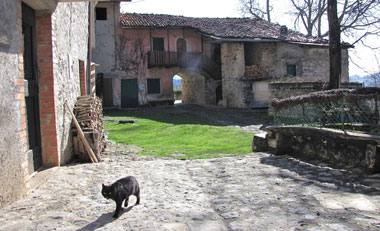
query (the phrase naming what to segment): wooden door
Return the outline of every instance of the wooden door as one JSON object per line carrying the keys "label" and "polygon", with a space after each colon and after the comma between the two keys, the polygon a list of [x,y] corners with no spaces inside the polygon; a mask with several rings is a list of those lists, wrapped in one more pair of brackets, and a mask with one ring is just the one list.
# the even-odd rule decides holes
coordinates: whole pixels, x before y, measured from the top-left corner
{"label": "wooden door", "polygon": [[113,105],[113,90],[112,79],[110,78],[103,78],[103,86],[102,84],[103,90],[103,101],[104,107],[112,107]]}
{"label": "wooden door", "polygon": [[187,62],[186,58],[187,58],[186,54],[187,48],[186,40],[181,38],[180,37],[177,41],[177,49],[178,63],[181,64],[179,65],[184,67],[187,66]]}
{"label": "wooden door", "polygon": [[29,148],[28,153],[29,169],[29,173],[32,173],[37,170],[42,166],[41,141],[40,123],[39,106],[38,86],[37,63],[35,35],[35,14],[34,10],[23,3],[22,6],[22,29],[24,40],[24,54],[23,52],[24,63],[25,95],[28,132],[28,142]]}
{"label": "wooden door", "polygon": [[121,81],[121,107],[125,108],[130,107],[137,107],[138,103],[138,88],[137,79],[124,79],[122,80]]}

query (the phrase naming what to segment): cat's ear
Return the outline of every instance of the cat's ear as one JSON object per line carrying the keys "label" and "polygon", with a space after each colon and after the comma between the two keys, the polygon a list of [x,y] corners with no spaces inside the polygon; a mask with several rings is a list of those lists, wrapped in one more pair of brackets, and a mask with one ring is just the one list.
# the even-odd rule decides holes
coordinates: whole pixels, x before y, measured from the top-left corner
{"label": "cat's ear", "polygon": [[103,189],[105,185],[102,183],[102,187]]}

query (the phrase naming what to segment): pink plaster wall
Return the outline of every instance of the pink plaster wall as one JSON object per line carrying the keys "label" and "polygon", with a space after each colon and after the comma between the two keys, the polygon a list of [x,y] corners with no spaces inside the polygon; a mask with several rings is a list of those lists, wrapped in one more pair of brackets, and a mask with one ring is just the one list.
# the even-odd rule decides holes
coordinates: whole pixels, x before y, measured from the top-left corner
{"label": "pink plaster wall", "polygon": [[[157,67],[148,69],[147,56],[148,52],[151,50],[152,42],[151,43],[152,38],[157,37],[164,38],[164,45],[165,51],[177,51],[177,41],[180,37],[186,40],[187,52],[202,52],[202,36],[191,29],[139,29],[123,28],[119,31],[119,35],[128,39],[126,49],[124,50],[124,54],[133,53],[134,45],[135,41],[139,39],[142,41],[142,45],[144,52],[145,63],[144,64],[144,70],[139,72],[143,75],[138,77],[133,74],[135,73],[122,71],[120,73],[120,78],[137,78],[139,82],[145,84],[145,90],[143,93],[148,101],[174,100],[172,80],[173,76],[180,71],[180,67],[160,68]],[[146,78],[161,78],[161,90],[160,94],[147,94]],[[140,98],[140,104],[144,103]]]}

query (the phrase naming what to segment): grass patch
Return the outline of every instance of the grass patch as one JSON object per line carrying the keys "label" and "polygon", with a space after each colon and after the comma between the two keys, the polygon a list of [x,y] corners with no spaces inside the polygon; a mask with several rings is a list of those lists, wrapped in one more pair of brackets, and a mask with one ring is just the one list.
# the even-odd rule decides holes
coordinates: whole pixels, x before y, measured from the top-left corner
{"label": "grass patch", "polygon": [[105,128],[107,131],[109,139],[119,143],[138,145],[145,149],[139,153],[145,155],[164,156],[173,155],[180,159],[210,158],[227,155],[231,155],[246,154],[251,152],[251,143],[253,134],[241,130],[237,128],[224,126],[190,114],[178,114],[157,112],[145,111],[147,112],[138,111],[134,112],[126,111],[114,111],[106,113],[106,117],[117,119],[136,119],[135,123],[131,124],[120,124],[117,122],[105,122]]}

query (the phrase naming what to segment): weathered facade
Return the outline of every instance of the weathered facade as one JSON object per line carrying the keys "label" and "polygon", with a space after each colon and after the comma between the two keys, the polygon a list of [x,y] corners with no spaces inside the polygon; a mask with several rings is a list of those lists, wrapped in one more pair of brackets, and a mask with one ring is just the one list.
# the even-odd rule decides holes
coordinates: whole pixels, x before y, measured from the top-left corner
{"label": "weathered facade", "polygon": [[77,97],[86,91],[86,70],[89,54],[88,50],[89,26],[89,2],[80,2],[35,0],[2,0],[0,4],[0,11],[3,21],[0,25],[0,67],[2,75],[0,79],[0,125],[2,132],[0,136],[0,173],[1,177],[0,198],[0,206],[15,200],[27,192],[30,176],[42,166],[49,167],[62,165],[70,159],[72,154],[71,124],[72,118],[64,106],[65,100],[72,107]]}
{"label": "weathered facade", "polygon": [[[328,45],[328,41],[306,36],[283,27],[260,20],[231,18],[195,18],[166,15],[138,14],[121,14],[119,26],[115,20],[118,10],[112,10],[118,6],[105,3],[113,14],[108,24],[97,26],[100,36],[101,32],[112,26],[114,32],[109,32],[109,45],[106,50],[100,50],[94,60],[105,68],[99,74],[107,78],[106,82],[112,82],[112,89],[103,85],[103,93],[112,99],[112,106],[120,107],[153,104],[157,102],[166,102],[171,103],[174,99],[172,81],[173,76],[177,74],[182,78],[183,103],[208,104],[219,104],[225,107],[247,108],[254,107],[267,107],[272,95],[270,82],[326,82],[329,78]],[[348,45],[344,45],[342,49],[342,82],[348,82]],[[103,56],[113,49],[114,53],[107,56],[114,58],[113,65],[109,65]],[[149,90],[158,86],[159,90]],[[125,103],[130,99],[135,103]]]}

